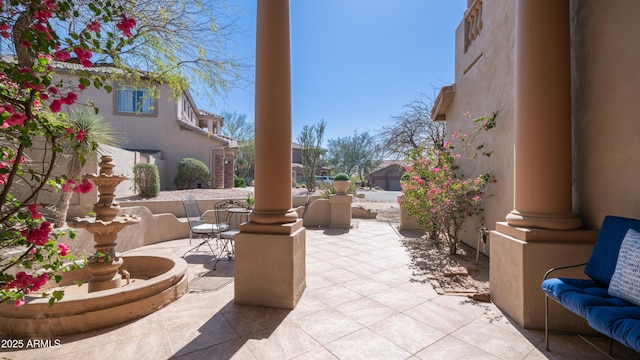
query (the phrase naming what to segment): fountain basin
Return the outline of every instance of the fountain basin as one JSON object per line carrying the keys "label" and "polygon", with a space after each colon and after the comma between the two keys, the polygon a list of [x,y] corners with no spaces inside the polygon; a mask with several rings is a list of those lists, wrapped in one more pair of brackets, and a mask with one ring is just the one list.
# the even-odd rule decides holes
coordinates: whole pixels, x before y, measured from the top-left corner
{"label": "fountain basin", "polygon": [[[0,334],[17,338],[36,337],[40,338],[58,336],[90,331],[124,323],[147,315],[165,306],[179,298],[187,291],[187,263],[181,258],[171,255],[122,255],[123,264],[121,268],[130,273],[130,282],[122,287],[99,291],[89,292],[87,283],[92,274],[85,268],[64,273],[62,281],[56,286],[65,290],[65,297],[50,308],[47,299],[35,295],[27,298],[27,303],[20,307],[5,303],[0,304],[0,317],[4,318],[0,323]],[[75,280],[83,281],[82,286],[74,285]],[[52,291],[53,288],[44,291]]]}

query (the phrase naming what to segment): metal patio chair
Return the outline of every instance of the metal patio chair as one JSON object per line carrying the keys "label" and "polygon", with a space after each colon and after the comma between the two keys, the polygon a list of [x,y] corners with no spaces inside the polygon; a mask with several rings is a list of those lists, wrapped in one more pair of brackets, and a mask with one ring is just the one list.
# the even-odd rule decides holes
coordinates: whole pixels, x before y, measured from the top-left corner
{"label": "metal patio chair", "polygon": [[206,244],[209,248],[212,254],[215,256],[214,248],[211,246],[210,241],[217,239],[217,234],[221,232],[229,229],[227,224],[208,223],[203,220],[197,201],[194,197],[188,196],[183,199],[183,203],[190,228],[190,238],[189,242],[190,246],[194,234],[198,236],[201,240],[199,244],[185,252],[182,257],[184,258],[188,253],[198,250],[201,246]]}
{"label": "metal patio chair", "polygon": [[239,228],[242,221],[249,214],[250,210],[248,204],[234,200],[224,200],[215,204],[216,224],[227,229],[220,231],[216,233],[217,241],[217,245],[220,250],[219,254],[216,258],[213,268],[215,270],[218,261],[226,254],[226,256],[230,261],[234,255],[234,237],[240,232]]}

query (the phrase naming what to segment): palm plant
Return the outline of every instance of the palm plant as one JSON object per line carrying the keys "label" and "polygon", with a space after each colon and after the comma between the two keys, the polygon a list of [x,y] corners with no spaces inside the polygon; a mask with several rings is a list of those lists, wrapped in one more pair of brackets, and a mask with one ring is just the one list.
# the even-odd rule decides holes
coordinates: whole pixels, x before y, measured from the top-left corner
{"label": "palm plant", "polygon": [[[75,179],[80,176],[86,160],[97,160],[99,156],[105,153],[105,146],[115,146],[119,145],[120,141],[118,134],[112,127],[110,123],[104,121],[103,117],[95,112],[93,108],[83,108],[72,108],[68,117],[71,126],[86,132],[84,137],[85,141],[77,142],[72,145],[83,147],[83,150],[87,150],[87,156],[89,159],[78,156],[78,152],[64,152],[63,156],[66,161],[66,177]],[[63,227],[65,223],[71,197],[74,194],[70,191],[61,191],[60,196],[54,208],[52,221],[56,228]],[[98,148],[92,147],[90,143],[98,143]]]}

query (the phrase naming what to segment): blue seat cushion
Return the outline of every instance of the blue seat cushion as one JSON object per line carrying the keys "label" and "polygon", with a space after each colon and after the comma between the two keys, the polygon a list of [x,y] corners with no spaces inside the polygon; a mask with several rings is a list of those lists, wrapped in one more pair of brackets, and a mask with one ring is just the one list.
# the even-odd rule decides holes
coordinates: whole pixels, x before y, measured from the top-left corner
{"label": "blue seat cushion", "polygon": [[587,308],[594,306],[622,307],[629,306],[633,305],[626,301],[608,294],[606,286],[596,281],[589,279],[555,278],[542,281],[542,290],[550,297],[574,313],[584,318],[587,318]]}
{"label": "blue seat cushion", "polygon": [[588,309],[587,314],[587,319],[590,326],[601,333],[640,353],[640,308],[633,306],[616,308],[604,306],[595,306]]}

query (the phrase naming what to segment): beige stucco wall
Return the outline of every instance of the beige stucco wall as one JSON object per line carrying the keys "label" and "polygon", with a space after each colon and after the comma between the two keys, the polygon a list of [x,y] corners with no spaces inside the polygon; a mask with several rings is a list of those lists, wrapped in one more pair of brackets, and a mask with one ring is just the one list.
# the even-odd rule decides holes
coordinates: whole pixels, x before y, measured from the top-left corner
{"label": "beige stucco wall", "polygon": [[[446,123],[448,136],[454,131],[470,133],[476,128],[472,120],[482,116],[487,116],[496,111],[500,113],[497,119],[497,127],[477,138],[478,141],[485,142],[488,150],[494,150],[490,158],[481,157],[467,165],[467,175],[475,176],[488,172],[496,176],[498,182],[487,187],[487,193],[492,194],[485,202],[484,226],[494,230],[496,221],[504,221],[506,214],[513,209],[513,127],[514,55],[515,1],[483,0],[483,26],[480,33],[465,52],[464,47],[464,18],[456,31],[455,82],[455,95],[446,112]],[[473,218],[461,233],[461,240],[475,247],[477,240],[476,228],[481,225],[481,219]],[[470,112],[470,120],[464,117],[464,112]]]}
{"label": "beige stucco wall", "polygon": [[640,142],[636,138],[640,131],[640,103],[637,98],[640,91],[640,47],[636,46],[640,32],[638,17],[640,13],[640,2],[632,0],[592,1],[571,1],[573,31],[572,36],[572,113],[574,144],[573,178],[574,182],[574,209],[589,228],[598,228],[605,215],[612,214],[640,219],[640,169],[637,165],[640,152]]}

